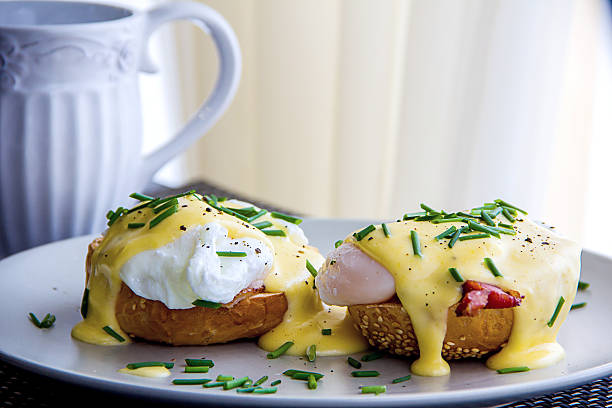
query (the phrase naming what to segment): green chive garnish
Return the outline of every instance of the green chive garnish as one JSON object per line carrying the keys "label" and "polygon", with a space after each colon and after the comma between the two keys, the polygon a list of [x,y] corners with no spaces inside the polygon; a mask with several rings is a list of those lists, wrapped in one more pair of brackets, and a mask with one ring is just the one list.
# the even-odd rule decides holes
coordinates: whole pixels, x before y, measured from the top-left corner
{"label": "green chive garnish", "polygon": [[460,236],[459,239],[461,241],[476,239],[485,238],[490,238],[490,235],[487,233],[479,233],[475,234],[472,234]]}
{"label": "green chive garnish", "polygon": [[430,207],[425,204],[421,203],[420,206],[420,207],[428,213],[439,213],[439,211],[437,211]]}
{"label": "green chive garnish", "polygon": [[102,328],[105,332],[120,342],[125,342],[125,338],[124,338],[115,331],[109,326],[107,325]]}
{"label": "green chive garnish", "polygon": [[422,216],[415,218],[416,221],[428,221],[438,219],[442,219],[442,218],[441,214],[432,214],[428,215]]}
{"label": "green chive garnish", "polygon": [[482,212],[481,210],[481,217],[485,222],[487,224],[490,226],[495,226],[495,223],[490,216],[487,211],[483,210]]}
{"label": "green chive garnish", "polygon": [[376,351],[362,356],[361,361],[367,362],[379,359],[383,357],[384,355],[384,353]]}
{"label": "green chive garnish", "polygon": [[234,377],[232,376],[227,376],[220,374],[219,374],[216,379],[216,381],[220,382],[224,382],[234,380]]}
{"label": "green chive garnish", "polygon": [[88,307],[89,289],[85,287],[84,291],[81,304],[81,308],[80,311],[83,318],[87,318]]}
{"label": "green chive garnish", "polygon": [[499,222],[498,225],[498,227],[502,227],[507,229],[512,230],[514,229],[512,225],[503,223],[501,222]]}
{"label": "green chive garnish", "polygon": [[434,238],[437,240],[439,240],[447,237],[453,234],[457,231],[457,228],[454,226],[452,226]]}
{"label": "green chive garnish", "polygon": [[278,392],[276,387],[271,387],[269,388],[265,388],[255,389],[253,392],[253,394],[269,394]]}
{"label": "green chive garnish", "polygon": [[167,201],[154,208],[153,209],[154,214],[157,214],[173,206],[178,205],[178,199],[174,198],[172,199]]}
{"label": "green chive garnish", "polygon": [[168,369],[172,369],[174,367],[174,363],[169,363],[157,361],[147,361],[149,362],[130,363],[126,365],[126,368],[131,369],[135,369],[145,367],[164,367]]}
{"label": "green chive garnish", "polygon": [[165,219],[172,215],[178,211],[178,206],[176,205],[174,206],[169,208],[165,211],[160,214],[149,222],[149,229],[153,228]]}
{"label": "green chive garnish", "polygon": [[462,227],[454,232],[454,233],[448,244],[449,248],[452,248],[456,242],[459,238],[462,233],[467,231],[468,229],[468,227]]}
{"label": "green chive garnish", "polygon": [[580,290],[586,290],[590,285],[589,283],[582,281],[580,281],[579,280],[577,289]]}
{"label": "green chive garnish", "polygon": [[262,230],[263,233],[270,236],[278,236],[285,237],[286,235],[284,231],[282,230]]}
{"label": "green chive garnish", "polygon": [[407,376],[400,377],[393,380],[392,381],[393,384],[395,384],[410,380],[411,379],[411,375],[405,375]]}
{"label": "green chive garnish", "polygon": [[364,238],[370,233],[375,230],[375,229],[374,225],[370,225],[359,231],[357,232],[353,234],[353,235],[357,241],[361,241]]}
{"label": "green chive garnish", "polygon": [[488,233],[498,238],[500,238],[499,232],[497,230],[475,222],[469,219],[468,224],[469,228],[470,228],[475,231],[478,231]]}
{"label": "green chive garnish", "polygon": [[136,211],[140,210],[144,208],[149,207],[150,202],[145,202],[141,204],[128,210],[128,214],[133,212]]}
{"label": "green chive garnish", "polygon": [[40,323],[41,328],[48,328],[52,327],[56,320],[56,316],[49,313],[48,312]]}
{"label": "green chive garnish", "polygon": [[503,209],[500,207],[496,207],[496,208],[490,211],[487,211],[488,215],[493,219],[494,219],[501,213]]}
{"label": "green chive garnish", "polygon": [[274,225],[269,221],[261,221],[263,222],[255,223],[252,225],[256,227],[256,228],[261,229],[267,228]]}
{"label": "green chive garnish", "polygon": [[366,371],[355,371],[351,372],[351,375],[354,377],[376,377],[380,375],[381,374],[377,371],[373,370],[370,370]]}
{"label": "green chive garnish", "polygon": [[233,380],[227,381],[223,386],[223,390],[228,390],[236,388],[241,386],[248,381],[249,381],[249,378],[250,377],[246,376],[241,378]]}
{"label": "green chive garnish", "polygon": [[37,328],[41,328],[41,324],[37,317],[32,313],[30,312],[29,314],[30,320]]}
{"label": "green chive garnish", "polygon": [[316,268],[308,261],[310,260],[306,260],[306,267],[307,269],[313,277],[316,277],[318,273]]}
{"label": "green chive garnish", "polygon": [[269,214],[274,218],[282,219],[286,221],[297,225],[301,223],[302,221],[303,220],[289,215],[278,212],[273,211]]}
{"label": "green chive garnish", "polygon": [[[255,220],[266,214],[268,212],[264,209],[262,209],[254,215],[249,218],[248,221],[250,223],[251,223]],[[270,225],[272,225],[271,222]]]}
{"label": "green chive garnish", "polygon": [[178,385],[201,385],[206,384],[213,380],[209,379],[206,379],[202,378],[203,379],[174,379],[171,384]]}
{"label": "green chive garnish", "polygon": [[247,256],[246,252],[234,251],[216,251],[216,254],[221,257],[245,257]]}
{"label": "green chive garnish", "polygon": [[498,269],[494,263],[492,259],[487,257],[488,258],[484,258],[484,262],[486,266],[491,272],[495,277],[503,277],[503,276]]}
{"label": "green chive garnish", "polygon": [[221,303],[214,302],[206,300],[198,299],[191,303],[196,306],[209,308],[213,309],[217,309],[221,307]]}
{"label": "green chive garnish", "polygon": [[553,313],[553,314],[547,324],[551,328],[554,324],[562,307],[565,302],[565,300],[563,296],[561,296],[558,301],[557,305]]}
{"label": "green chive garnish", "polygon": [[571,305],[570,310],[580,309],[581,308],[585,307],[587,303],[585,302],[580,302],[582,303],[578,303]]}
{"label": "green chive garnish", "polygon": [[341,240],[339,240],[334,243],[335,248],[337,248],[345,241]]}
{"label": "green chive garnish", "polygon": [[426,212],[416,212],[414,213],[410,213],[404,214],[403,219],[404,221],[413,219],[418,217],[425,216],[426,216]]}
{"label": "green chive garnish", "polygon": [[304,372],[297,372],[290,376],[294,379],[301,380],[308,380],[309,375],[310,376],[314,376],[315,379],[318,380],[323,377],[323,375],[318,373]]}
{"label": "green chive garnish", "polygon": [[267,375],[265,376],[264,376],[259,379],[254,383],[253,382],[253,386],[258,386],[262,384],[266,381],[267,381],[269,377]]}
{"label": "green chive garnish", "polygon": [[294,342],[289,341],[287,342],[286,342],[275,350],[274,351],[267,354],[267,358],[270,359],[275,359],[279,357],[285,353],[288,349],[294,345]]}
{"label": "green chive garnish", "polygon": [[111,219],[114,214],[115,213],[111,210],[109,210],[106,215],[106,217],[109,221]]}
{"label": "green chive garnish", "polygon": [[209,367],[214,367],[214,363],[212,360],[208,359],[185,359],[185,363],[190,367],[200,367],[204,366]]}
{"label": "green chive garnish", "polygon": [[445,218],[433,219],[432,222],[434,224],[446,223],[455,222],[460,222],[464,221],[464,219],[460,217],[453,217],[451,218]]}
{"label": "green chive garnish", "polygon": [[415,230],[411,230],[410,232],[412,244],[414,255],[421,257],[423,256],[421,251],[420,242],[418,234]]}
{"label": "green chive garnish", "polygon": [[308,347],[306,353],[307,358],[309,362],[314,362],[316,359],[316,346],[317,345],[313,344],[309,346]]}
{"label": "green chive garnish", "polygon": [[251,393],[255,390],[257,389],[261,389],[263,387],[259,387],[253,386],[252,387],[244,388],[237,389],[236,391],[240,393]]}
{"label": "green chive garnish", "polygon": [[309,375],[308,378],[308,388],[311,389],[316,389],[317,387],[317,382],[314,376],[313,375]]}
{"label": "green chive garnish", "polygon": [[495,370],[500,374],[514,373],[521,372],[525,372],[530,370],[528,367],[524,366],[521,366],[517,367],[512,367]]}
{"label": "green chive garnish", "polygon": [[503,208],[502,211],[502,213],[507,220],[511,223],[515,223],[516,221],[516,220],[506,208]]}
{"label": "green chive garnish", "polygon": [[382,223],[381,226],[384,234],[387,239],[391,235],[386,224],[384,223]]}
{"label": "green chive garnish", "polygon": [[149,201],[154,199],[155,198],[139,193],[135,192],[129,195],[130,198],[133,198],[139,201]]}
{"label": "green chive garnish", "polygon": [[276,380],[272,382],[271,383],[270,385],[274,387],[275,386],[281,383],[282,382],[279,378],[279,380]]}
{"label": "green chive garnish", "polygon": [[244,216],[249,218],[253,216],[259,212],[252,206],[251,207],[239,208],[231,208],[231,210]]}
{"label": "green chive garnish", "polygon": [[491,227],[491,229],[492,229],[503,234],[510,235],[515,235],[517,234],[515,230],[512,228],[496,227]]}
{"label": "green chive garnish", "polygon": [[458,282],[464,282],[464,279],[456,268],[452,267],[448,269],[453,278]]}
{"label": "green chive garnish", "polygon": [[497,204],[502,206],[511,208],[520,212],[526,215],[528,214],[527,212],[505,201],[500,199],[496,199],[495,201]]}
{"label": "green chive garnish", "polygon": [[362,366],[361,362],[349,356],[347,359],[347,360],[349,364],[350,365],[355,368],[360,369]]}
{"label": "green chive garnish", "polygon": [[224,386],[225,384],[225,382],[209,382],[205,384],[202,386],[205,388],[210,388]]}
{"label": "green chive garnish", "polygon": [[381,393],[385,393],[386,391],[386,386],[384,385],[377,385],[375,386],[361,386],[361,393],[364,394],[372,393],[377,395]]}
{"label": "green chive garnish", "polygon": [[331,335],[332,333],[332,329],[330,328],[325,328],[321,330],[321,334],[324,335]]}
{"label": "green chive garnish", "polygon": [[141,228],[145,226],[145,223],[128,223],[127,227],[129,228],[127,229],[134,229]]}
{"label": "green chive garnish", "polygon": [[184,372],[187,373],[208,373],[210,367],[206,366],[186,366]]}

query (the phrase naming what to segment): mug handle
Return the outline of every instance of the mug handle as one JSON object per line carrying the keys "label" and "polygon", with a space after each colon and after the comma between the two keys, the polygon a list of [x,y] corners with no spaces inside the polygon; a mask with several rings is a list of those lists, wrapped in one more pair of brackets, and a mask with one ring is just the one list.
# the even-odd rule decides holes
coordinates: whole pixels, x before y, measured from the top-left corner
{"label": "mug handle", "polygon": [[[219,75],[213,91],[192,117],[177,134],[174,138],[144,158],[140,175],[141,179],[139,185],[143,186],[150,181],[156,171],[172,158],[183,151],[198,139],[214,125],[227,108],[236,93],[241,74],[242,60],[238,41],[232,28],[220,14],[211,8],[202,4],[187,2],[179,2],[160,6],[145,12],[145,44],[153,31],[163,24],[172,20],[187,19],[192,21],[203,29],[206,33],[211,35],[218,51],[219,63]],[[156,69],[145,45],[141,60],[141,71],[155,73]]]}

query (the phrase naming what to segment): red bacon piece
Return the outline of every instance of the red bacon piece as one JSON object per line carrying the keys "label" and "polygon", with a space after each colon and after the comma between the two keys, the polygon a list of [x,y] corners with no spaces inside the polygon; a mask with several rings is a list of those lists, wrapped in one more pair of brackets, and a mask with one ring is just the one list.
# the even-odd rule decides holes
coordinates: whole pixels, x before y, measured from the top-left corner
{"label": "red bacon piece", "polygon": [[520,305],[522,297],[517,291],[505,291],[496,286],[472,280],[467,280],[463,285],[463,296],[456,309],[457,316],[476,316],[481,309],[499,309],[515,307]]}

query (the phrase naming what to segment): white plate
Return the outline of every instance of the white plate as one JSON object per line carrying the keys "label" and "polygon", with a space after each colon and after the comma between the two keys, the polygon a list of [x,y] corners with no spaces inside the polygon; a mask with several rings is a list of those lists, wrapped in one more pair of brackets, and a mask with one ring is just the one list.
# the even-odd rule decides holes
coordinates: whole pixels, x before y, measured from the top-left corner
{"label": "white plate", "polygon": [[[590,290],[579,293],[577,301],[588,301],[588,307],[571,312],[560,333],[559,340],[567,352],[566,360],[552,367],[516,374],[500,375],[488,369],[479,361],[464,361],[451,363],[452,374],[448,377],[432,378],[414,376],[407,382],[391,385],[391,379],[409,374],[409,363],[403,360],[387,357],[364,364],[364,368],[381,371],[381,377],[359,379],[349,376],[353,368],[346,363],[346,357],[318,358],[314,364],[295,357],[285,356],[275,360],[267,360],[264,352],[248,341],[207,347],[172,347],[140,343],[119,347],[102,347],[85,344],[70,338],[71,327],[81,319],[79,309],[84,279],[84,257],[87,245],[93,237],[89,236],[54,243],[20,253],[0,262],[0,308],[3,312],[0,321],[0,357],[27,369],[76,384],[170,401],[180,402],[261,406],[431,406],[495,404],[564,389],[612,374],[612,360],[610,316],[612,309],[612,280],[609,272],[612,268],[612,259],[584,251],[582,259],[582,278],[592,284]],[[271,380],[283,379],[277,394],[252,395],[193,386],[174,386],[169,383],[174,378],[198,378],[198,374],[181,374],[183,358],[212,358],[216,365],[205,377],[212,378],[220,374],[258,378],[267,374]],[[362,220],[325,220],[309,219],[302,224],[312,243],[326,253],[335,241],[369,222]],[[118,369],[131,362],[173,359],[177,362],[170,378],[148,379],[117,373]],[[308,390],[303,382],[289,379],[280,373],[289,368],[312,370],[326,374],[316,391]],[[51,330],[38,330],[26,319],[29,311],[41,316],[50,311],[57,316],[57,322]],[[387,384],[387,393],[376,396],[359,394],[358,385]]]}

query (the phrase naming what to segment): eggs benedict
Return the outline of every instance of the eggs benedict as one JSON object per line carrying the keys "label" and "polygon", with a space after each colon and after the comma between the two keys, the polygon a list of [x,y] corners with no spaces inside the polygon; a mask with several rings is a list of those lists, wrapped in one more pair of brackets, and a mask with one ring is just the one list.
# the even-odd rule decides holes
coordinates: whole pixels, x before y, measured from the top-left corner
{"label": "eggs benedict", "polygon": [[422,205],[424,211],[406,215],[396,222],[367,227],[338,242],[336,249],[329,254],[316,279],[322,301],[331,304],[348,306],[351,315],[371,345],[394,354],[419,356],[410,369],[415,374],[426,376],[448,375],[451,369],[445,360],[467,357],[480,357],[495,352],[486,362],[491,370],[522,366],[533,368],[544,367],[558,362],[564,355],[563,349],[556,341],[557,333],[569,310],[576,291],[580,272],[580,246],[527,219],[526,212],[502,200],[497,200],[466,212],[447,213]]}

